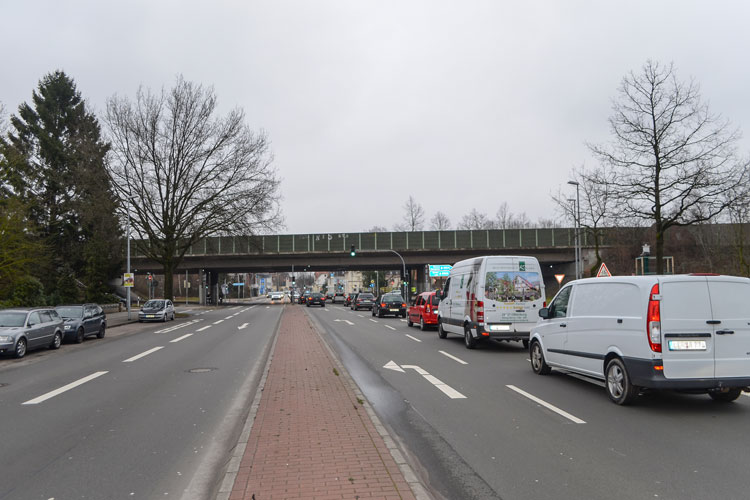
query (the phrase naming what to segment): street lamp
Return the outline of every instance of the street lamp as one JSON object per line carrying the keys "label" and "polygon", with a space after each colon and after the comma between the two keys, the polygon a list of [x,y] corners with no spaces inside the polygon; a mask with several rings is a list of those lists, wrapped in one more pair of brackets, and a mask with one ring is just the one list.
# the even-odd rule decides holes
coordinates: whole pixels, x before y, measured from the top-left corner
{"label": "street lamp", "polygon": [[[130,211],[132,199],[136,197],[135,195],[127,195],[127,200],[127,255],[126,274],[130,274],[130,251],[131,229],[131,224]],[[127,315],[127,320],[130,321],[131,319],[131,287],[126,287]]]}
{"label": "street lamp", "polygon": [[580,228],[581,230],[580,207],[579,182],[575,181],[568,181],[567,184],[576,186],[576,210],[577,214],[576,221],[576,279],[580,279],[583,275],[582,250]]}

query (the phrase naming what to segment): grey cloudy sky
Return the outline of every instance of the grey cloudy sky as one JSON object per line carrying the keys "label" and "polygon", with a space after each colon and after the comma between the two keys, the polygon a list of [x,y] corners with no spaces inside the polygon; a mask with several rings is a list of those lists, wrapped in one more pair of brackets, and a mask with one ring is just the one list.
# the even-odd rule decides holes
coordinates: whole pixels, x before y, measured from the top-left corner
{"label": "grey cloudy sky", "polygon": [[565,184],[573,167],[594,162],[584,143],[607,141],[611,101],[623,76],[649,59],[675,64],[679,79],[695,78],[709,106],[744,131],[741,150],[750,153],[750,67],[748,63],[750,2],[742,1],[457,1],[284,1],[142,1],[2,1],[0,99],[9,113],[28,100],[42,75],[59,68],[75,79],[80,91],[98,113],[104,110],[106,99],[115,93],[133,98],[139,85],[156,89],[174,84],[176,75],[214,87],[224,112],[237,105],[246,111],[250,127],[268,131],[282,184],[286,232],[355,232],[378,225],[390,228],[401,219],[404,203],[411,194],[424,208],[428,219],[442,209],[454,225],[473,208],[492,216],[503,202],[534,220],[556,215],[549,194]]}

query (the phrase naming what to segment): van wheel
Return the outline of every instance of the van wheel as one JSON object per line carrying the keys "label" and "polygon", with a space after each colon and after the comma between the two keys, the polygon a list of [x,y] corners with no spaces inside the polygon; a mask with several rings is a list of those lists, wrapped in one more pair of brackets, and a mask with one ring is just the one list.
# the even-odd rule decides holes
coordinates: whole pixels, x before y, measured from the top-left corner
{"label": "van wheel", "polygon": [[407,325],[408,327],[412,327],[414,325],[413,320],[412,322],[410,315],[407,320]]}
{"label": "van wheel", "polygon": [[465,345],[467,349],[475,349],[477,344],[477,341],[473,337],[471,334],[471,330],[468,324],[464,324],[464,329]]}
{"label": "van wheel", "polygon": [[438,323],[438,334],[439,338],[443,339],[447,338],[447,333],[444,329],[442,325],[442,321],[439,320]]}
{"label": "van wheel", "polygon": [[632,403],[639,393],[639,389],[632,385],[628,374],[623,362],[618,358],[613,358],[608,363],[605,370],[606,378],[606,383],[605,387],[607,394],[612,401],[619,405],[626,405]]}
{"label": "van wheel", "polygon": [[713,391],[708,393],[711,398],[715,401],[724,402],[731,402],[737,399],[741,394],[742,390],[739,388],[732,388],[725,392]]}
{"label": "van wheel", "polygon": [[532,369],[536,374],[541,375],[548,375],[551,371],[551,367],[546,363],[540,343],[538,341],[534,341],[531,345],[530,356]]}

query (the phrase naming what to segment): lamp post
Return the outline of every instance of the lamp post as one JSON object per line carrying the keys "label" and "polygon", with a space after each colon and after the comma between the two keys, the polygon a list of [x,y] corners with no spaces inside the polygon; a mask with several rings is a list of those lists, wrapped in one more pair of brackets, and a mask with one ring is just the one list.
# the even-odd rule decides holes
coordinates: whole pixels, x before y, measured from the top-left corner
{"label": "lamp post", "polygon": [[[126,273],[130,275],[130,251],[131,229],[131,224],[130,211],[132,200],[136,195],[128,195],[127,198],[127,254]],[[130,321],[131,319],[131,287],[126,287],[127,315],[127,320]]]}
{"label": "lamp post", "polygon": [[567,184],[576,186],[576,239],[576,279],[582,278],[583,272],[582,265],[583,267],[582,258],[582,250],[580,228],[581,230],[580,207],[579,182],[575,181],[568,181]]}

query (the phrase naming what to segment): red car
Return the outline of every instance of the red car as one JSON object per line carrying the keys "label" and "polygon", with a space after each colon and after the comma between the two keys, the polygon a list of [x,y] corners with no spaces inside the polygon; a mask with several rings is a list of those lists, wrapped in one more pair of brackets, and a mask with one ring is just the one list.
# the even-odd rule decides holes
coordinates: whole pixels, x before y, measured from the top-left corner
{"label": "red car", "polygon": [[438,322],[438,307],[440,300],[439,296],[436,291],[420,293],[417,298],[415,304],[408,308],[407,317],[407,323],[410,327],[419,322],[420,330],[425,330],[427,326],[436,326]]}

